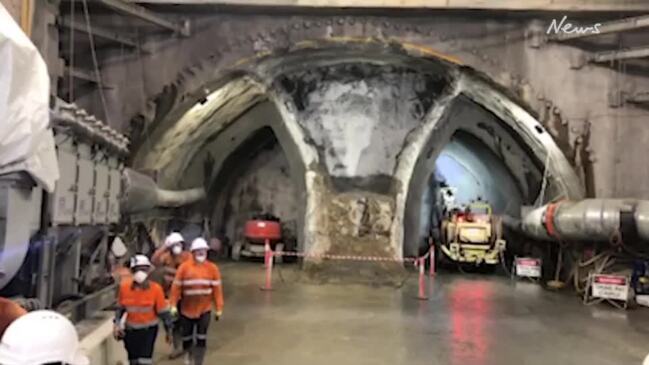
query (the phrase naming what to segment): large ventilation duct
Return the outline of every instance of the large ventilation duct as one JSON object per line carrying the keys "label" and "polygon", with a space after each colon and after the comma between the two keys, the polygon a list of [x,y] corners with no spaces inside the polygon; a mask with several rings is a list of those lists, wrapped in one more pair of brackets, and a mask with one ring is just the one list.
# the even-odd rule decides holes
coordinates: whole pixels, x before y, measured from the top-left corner
{"label": "large ventilation duct", "polygon": [[136,213],[156,208],[170,208],[179,207],[193,203],[205,198],[206,194],[204,187],[182,190],[167,190],[159,188],[154,180],[148,176],[128,168],[126,168],[123,173],[124,179],[124,197],[121,203],[121,209],[127,213]]}
{"label": "large ventilation duct", "polygon": [[649,241],[649,201],[610,199],[588,199],[580,201],[565,201],[546,205],[529,211],[523,215],[520,225],[522,232],[534,238],[543,240],[602,241],[610,240],[612,236],[625,232],[636,232],[639,238]]}

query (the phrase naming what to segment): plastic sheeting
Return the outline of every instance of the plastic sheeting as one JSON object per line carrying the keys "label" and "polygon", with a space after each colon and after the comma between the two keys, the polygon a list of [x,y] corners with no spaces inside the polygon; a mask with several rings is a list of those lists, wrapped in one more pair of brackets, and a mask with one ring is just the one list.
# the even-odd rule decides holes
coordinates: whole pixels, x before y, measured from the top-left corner
{"label": "plastic sheeting", "polygon": [[0,4],[0,175],[20,171],[28,172],[37,183],[49,192],[54,190],[55,183],[59,176],[53,133],[49,126],[49,97],[50,81],[46,65],[38,51],[4,7]]}

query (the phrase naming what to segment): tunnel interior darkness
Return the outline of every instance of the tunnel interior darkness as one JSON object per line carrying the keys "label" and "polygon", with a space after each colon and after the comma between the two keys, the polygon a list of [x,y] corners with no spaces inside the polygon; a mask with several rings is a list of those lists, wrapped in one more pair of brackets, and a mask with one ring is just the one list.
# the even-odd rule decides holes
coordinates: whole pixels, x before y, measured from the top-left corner
{"label": "tunnel interior darkness", "polygon": [[431,180],[431,190],[442,183],[448,186],[457,188],[456,203],[464,205],[477,200],[481,200],[490,203],[495,213],[516,216],[520,213],[518,207],[523,203],[521,191],[514,178],[501,160],[478,139],[463,131],[457,131],[439,155],[435,163],[435,170]]}
{"label": "tunnel interior darkness", "polygon": [[295,197],[296,189],[291,179],[289,163],[271,128],[263,127],[252,134],[240,144],[234,152],[228,156],[212,184],[208,196],[208,211],[211,210],[212,222],[214,222],[213,232],[220,237],[226,237],[231,243],[244,240],[243,229],[245,222],[256,214],[265,213],[271,214],[281,219],[283,226],[288,227],[289,236],[287,240],[294,241],[296,237],[297,211],[297,201]]}

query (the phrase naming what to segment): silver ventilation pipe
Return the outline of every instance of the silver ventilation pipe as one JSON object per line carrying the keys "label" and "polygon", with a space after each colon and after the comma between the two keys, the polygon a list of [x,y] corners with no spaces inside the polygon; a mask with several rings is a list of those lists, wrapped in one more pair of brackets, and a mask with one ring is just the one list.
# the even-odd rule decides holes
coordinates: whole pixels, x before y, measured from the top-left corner
{"label": "silver ventilation pipe", "polygon": [[649,201],[637,200],[609,199],[587,199],[579,201],[566,201],[548,204],[542,207],[530,209],[522,215],[520,227],[521,231],[531,237],[542,240],[554,240],[581,241],[585,240],[598,241],[605,241],[622,231],[635,230],[639,238],[649,241]]}
{"label": "silver ventilation pipe", "polygon": [[182,190],[167,190],[159,188],[153,179],[148,176],[128,168],[123,171],[124,185],[124,196],[121,203],[121,209],[127,213],[136,213],[160,207],[165,208],[170,208],[179,207],[200,201],[206,197],[206,193],[204,187]]}

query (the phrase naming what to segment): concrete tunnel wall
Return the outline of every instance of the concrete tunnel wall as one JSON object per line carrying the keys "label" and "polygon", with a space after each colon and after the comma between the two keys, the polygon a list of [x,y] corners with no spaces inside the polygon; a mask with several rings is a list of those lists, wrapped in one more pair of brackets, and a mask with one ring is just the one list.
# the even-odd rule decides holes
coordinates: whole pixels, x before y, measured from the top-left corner
{"label": "concrete tunnel wall", "polygon": [[[637,181],[649,181],[649,170],[635,168],[645,155],[649,131],[643,126],[649,112],[628,104],[618,108],[609,107],[608,95],[624,88],[642,90],[649,86],[648,78],[596,65],[587,65],[580,69],[571,68],[571,60],[582,51],[568,44],[537,44],[532,30],[543,32],[554,18],[563,14],[552,13],[452,12],[432,12],[417,16],[345,15],[343,11],[337,15],[241,14],[224,11],[217,14],[186,14],[192,21],[193,36],[189,38],[150,37],[146,45],[154,52],[111,62],[102,67],[102,78],[115,87],[106,91],[109,122],[118,128],[132,131],[136,145],[146,136],[156,139],[157,127],[169,112],[178,112],[180,104],[191,103],[195,95],[202,94],[205,83],[217,80],[249,59],[277,49],[291,50],[295,45],[321,39],[327,40],[374,37],[378,39],[417,44],[457,58],[463,63],[483,72],[530,105],[539,120],[555,138],[583,181],[590,196],[649,198],[649,187]],[[99,115],[104,114],[97,93],[88,93],[76,101]],[[587,23],[602,21],[599,14],[581,19]]]}
{"label": "concrete tunnel wall", "polygon": [[[278,130],[286,132],[284,140],[278,133],[278,140],[283,148],[294,145],[288,159],[303,168],[296,175],[296,187],[304,198],[304,209],[300,248],[312,253],[323,253],[400,256],[404,249],[404,235],[416,235],[420,219],[407,212],[420,212],[421,194],[414,194],[426,186],[426,180],[421,180],[422,170],[418,165],[435,158],[457,128],[464,125],[468,131],[480,124],[475,122],[451,120],[447,115],[458,95],[478,99],[483,107],[502,118],[508,132],[492,133],[492,144],[512,133],[518,143],[526,146],[524,156],[539,163],[548,153],[554,155],[550,169],[550,186],[566,190],[569,196],[578,196],[580,192],[579,182],[565,159],[552,140],[522,108],[518,107],[497,90],[490,90],[484,82],[452,66],[434,59],[419,58],[373,44],[361,46],[360,50],[347,46],[298,50],[292,54],[259,60],[258,68],[267,74],[232,80],[202,99],[202,107],[185,107],[186,113],[162,135],[155,145],[136,157],[142,167],[163,169],[163,185],[180,186],[188,171],[189,162],[198,163],[197,155],[212,142],[222,147],[229,144],[215,142],[230,131],[240,141],[273,118],[267,118],[265,113],[255,118],[243,112],[268,96],[281,121]],[[317,110],[324,108],[324,115],[337,115],[326,95],[333,92],[334,100],[354,93],[361,81],[348,77],[358,73],[367,91],[376,95],[390,95],[401,87],[420,92],[418,107],[404,108],[402,98],[354,98],[340,110],[355,109],[354,113],[378,117],[382,110],[417,110],[417,114],[404,115],[400,112],[391,114],[406,123],[395,123],[389,133],[380,135],[392,142],[379,139],[371,142],[383,147],[386,155],[376,164],[390,173],[388,188],[368,189],[367,176],[340,164],[351,161],[358,168],[363,153],[348,147],[359,128],[344,129],[335,118],[320,120]],[[446,78],[445,87],[425,88],[413,81],[421,78],[408,76],[410,72],[437,75],[439,83]],[[401,82],[376,82],[365,73],[377,68],[376,75],[401,78]],[[366,133],[379,125],[373,118],[367,118]],[[285,79],[296,75],[303,85],[297,88],[294,80],[288,87]],[[491,101],[479,100],[481,94],[492,94],[495,99]],[[427,109],[421,107],[421,99],[432,96]],[[383,166],[387,160],[394,160],[393,168]],[[246,125],[254,126],[245,131],[235,129]],[[221,160],[229,154],[223,149]],[[340,177],[345,177],[344,183],[336,182]],[[401,94],[409,95],[408,91],[397,90]],[[327,157],[337,162],[327,164]],[[239,94],[235,89],[248,91]],[[315,60],[310,64],[304,59]]]}

